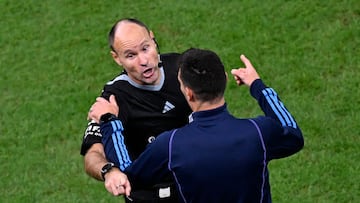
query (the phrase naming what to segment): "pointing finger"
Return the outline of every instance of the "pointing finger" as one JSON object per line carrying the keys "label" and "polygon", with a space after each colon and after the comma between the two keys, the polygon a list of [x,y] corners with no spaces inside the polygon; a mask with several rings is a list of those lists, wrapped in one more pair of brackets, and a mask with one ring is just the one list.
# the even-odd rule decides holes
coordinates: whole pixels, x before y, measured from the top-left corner
{"label": "pointing finger", "polygon": [[251,63],[245,56],[246,55],[241,54],[240,58],[244,64],[245,64],[246,68],[253,68],[252,64]]}
{"label": "pointing finger", "polygon": [[234,76],[235,75],[240,71],[237,69],[232,69],[231,72]]}
{"label": "pointing finger", "polygon": [[97,97],[96,100],[96,102],[108,102],[105,98],[101,97]]}

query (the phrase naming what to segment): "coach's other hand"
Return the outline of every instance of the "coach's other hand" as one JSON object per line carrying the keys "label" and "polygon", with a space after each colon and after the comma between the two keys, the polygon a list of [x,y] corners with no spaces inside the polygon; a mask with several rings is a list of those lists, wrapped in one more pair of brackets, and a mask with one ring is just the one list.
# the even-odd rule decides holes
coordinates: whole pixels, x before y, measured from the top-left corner
{"label": "coach's other hand", "polygon": [[107,113],[111,113],[115,115],[118,115],[119,111],[119,107],[118,106],[114,95],[111,95],[109,99],[109,101],[102,97],[98,97],[95,102],[90,109],[88,113],[88,120],[93,120],[97,123],[99,123],[100,117],[103,115]]}

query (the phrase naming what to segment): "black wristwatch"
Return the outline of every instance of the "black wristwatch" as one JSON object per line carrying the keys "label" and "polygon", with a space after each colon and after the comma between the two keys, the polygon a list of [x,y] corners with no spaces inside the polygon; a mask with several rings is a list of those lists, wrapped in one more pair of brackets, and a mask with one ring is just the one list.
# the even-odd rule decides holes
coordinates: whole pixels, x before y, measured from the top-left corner
{"label": "black wristwatch", "polygon": [[101,124],[109,122],[114,120],[117,119],[117,116],[113,114],[109,113],[105,113],[107,114],[103,114],[100,118],[99,124],[101,125]]}
{"label": "black wristwatch", "polygon": [[103,167],[102,166],[101,173],[103,180],[105,180],[105,174],[109,172],[114,166],[115,168],[115,164],[111,162],[106,163]]}

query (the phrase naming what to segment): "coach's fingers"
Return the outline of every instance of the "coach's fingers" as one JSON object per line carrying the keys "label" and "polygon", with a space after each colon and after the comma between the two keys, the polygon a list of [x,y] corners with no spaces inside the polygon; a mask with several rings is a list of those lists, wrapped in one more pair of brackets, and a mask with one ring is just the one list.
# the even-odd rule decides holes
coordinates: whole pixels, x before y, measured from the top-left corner
{"label": "coach's fingers", "polygon": [[94,120],[97,124],[98,122],[98,121],[92,118],[91,114],[92,113],[88,112],[87,119],[89,121]]}
{"label": "coach's fingers", "polygon": [[90,113],[91,109],[88,111],[87,118],[87,120],[90,121],[92,120],[91,117]]}
{"label": "coach's fingers", "polygon": [[112,107],[112,113],[116,115],[120,114],[119,113],[119,107],[117,103],[116,99],[114,95],[111,95],[109,99],[110,103]]}
{"label": "coach's fingers", "polygon": [[99,101],[96,101],[91,107],[88,114],[89,119],[91,119],[98,123],[99,123],[100,117],[103,114],[102,110],[103,112],[102,108],[100,108],[101,106]]}
{"label": "coach's fingers", "polygon": [[241,85],[244,84],[244,83],[241,78],[242,73],[244,70],[244,68],[240,68],[238,69],[233,69],[231,70],[231,74],[233,75],[235,80],[237,84],[237,85]]}
{"label": "coach's fingers", "polygon": [[128,196],[126,193],[126,187],[123,185],[119,185],[115,186],[115,188],[112,193],[114,196],[124,195]]}
{"label": "coach's fingers", "polygon": [[130,196],[131,187],[130,186],[129,182],[127,181],[128,182],[122,185],[122,184],[117,185],[113,185],[111,188],[112,191],[111,192],[114,196],[123,195]]}
{"label": "coach's fingers", "polygon": [[118,182],[117,189],[119,193],[119,194],[123,195],[130,196],[131,188],[130,183],[127,177],[124,173],[123,174],[122,172],[117,174]]}
{"label": "coach's fingers", "polygon": [[248,58],[243,54],[241,54],[240,57],[241,60],[244,64],[246,68],[253,68],[253,66]]}
{"label": "coach's fingers", "polygon": [[106,98],[101,97],[97,97],[96,100],[96,102],[104,102],[108,103],[108,100],[104,99]]}
{"label": "coach's fingers", "polygon": [[130,183],[128,179],[126,179],[126,180],[123,186],[124,186],[125,192],[125,194],[126,196],[130,196],[131,188],[131,187]]}
{"label": "coach's fingers", "polygon": [[93,120],[97,123],[99,123],[99,119],[95,116],[93,108],[95,107],[93,106],[97,103],[93,104],[90,108],[88,112],[87,119],[89,121]]}
{"label": "coach's fingers", "polygon": [[116,192],[116,188],[115,184],[112,184],[111,181],[109,181],[105,180],[104,185],[107,191],[112,194],[115,195],[114,192],[115,190]]}
{"label": "coach's fingers", "polygon": [[118,184],[115,183],[115,180],[111,180],[111,178],[107,179],[106,179],[104,183],[106,190],[110,193],[115,196],[121,195],[125,193],[125,191],[122,185]]}
{"label": "coach's fingers", "polygon": [[118,193],[119,191],[118,195],[126,195],[125,188],[124,186],[119,186],[118,189]]}
{"label": "coach's fingers", "polygon": [[260,78],[258,74],[252,64],[249,59],[242,54],[241,56],[240,54],[240,58],[244,64],[246,68],[243,69],[243,71],[239,72],[239,76],[244,84],[248,86],[252,86],[251,85],[255,80]]}
{"label": "coach's fingers", "polygon": [[121,194],[120,191],[121,193],[122,187],[118,185],[114,185],[114,183],[111,188],[112,190],[112,192],[111,193],[115,196],[117,196]]}
{"label": "coach's fingers", "polygon": [[241,75],[244,74],[245,69],[243,68],[239,68],[237,69],[233,69],[231,70],[231,74],[236,78],[241,78]]}
{"label": "coach's fingers", "polygon": [[116,99],[114,95],[111,95],[109,99],[110,103],[114,105],[117,105]]}

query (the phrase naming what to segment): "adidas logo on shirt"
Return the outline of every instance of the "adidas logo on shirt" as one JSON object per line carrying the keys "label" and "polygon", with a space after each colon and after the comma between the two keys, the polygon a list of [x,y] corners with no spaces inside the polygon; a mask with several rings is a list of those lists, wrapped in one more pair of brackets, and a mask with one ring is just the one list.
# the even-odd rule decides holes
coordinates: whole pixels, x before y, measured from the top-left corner
{"label": "adidas logo on shirt", "polygon": [[175,108],[175,106],[169,102],[167,100],[166,102],[163,109],[162,113],[165,113]]}

